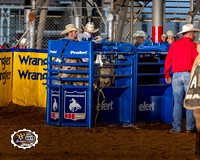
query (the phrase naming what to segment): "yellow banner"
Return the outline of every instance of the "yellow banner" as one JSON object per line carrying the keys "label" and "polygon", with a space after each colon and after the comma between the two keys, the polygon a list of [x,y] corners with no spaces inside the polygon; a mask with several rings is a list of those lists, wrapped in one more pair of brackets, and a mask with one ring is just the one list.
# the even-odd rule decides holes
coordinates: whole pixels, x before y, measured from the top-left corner
{"label": "yellow banner", "polygon": [[6,106],[11,102],[12,98],[12,52],[10,51],[8,52],[0,52],[0,89],[1,93],[0,98],[0,106]]}
{"label": "yellow banner", "polygon": [[47,71],[42,70],[45,68],[46,70],[47,66],[47,58],[48,54],[46,53],[25,52],[16,52],[15,50],[14,54],[13,73],[13,95],[12,102],[24,106],[31,106],[46,107],[46,95],[47,97],[46,84],[45,86],[41,83],[46,83],[46,81]]}

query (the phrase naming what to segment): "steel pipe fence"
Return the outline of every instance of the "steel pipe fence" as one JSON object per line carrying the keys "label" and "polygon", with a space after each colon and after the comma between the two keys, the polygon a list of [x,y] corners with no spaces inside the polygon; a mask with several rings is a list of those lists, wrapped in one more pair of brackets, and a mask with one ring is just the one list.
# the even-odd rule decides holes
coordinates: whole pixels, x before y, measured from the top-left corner
{"label": "steel pipe fence", "polygon": [[[16,44],[18,39],[22,36],[25,31],[24,26],[24,13],[21,11],[20,13],[17,9],[13,11],[6,14],[1,14],[0,17],[0,45],[2,45],[6,47],[7,48],[11,48]],[[47,15],[46,23],[42,42],[42,48],[40,49],[47,49],[48,47],[48,40],[57,40],[65,37],[60,36],[60,34],[65,28],[66,24],[74,23],[74,16],[70,16],[58,15],[62,13],[59,11],[54,11],[55,15]],[[133,32],[137,32],[135,31],[140,30],[146,31],[145,32],[148,37],[152,37],[152,21],[151,19],[143,18],[140,17],[136,22],[133,27]],[[98,36],[99,34],[102,38],[106,36],[107,36],[107,29],[101,18],[102,17],[93,17],[89,16],[91,17],[82,17],[82,26],[86,25],[87,20],[91,20],[95,23],[95,28],[100,28],[100,30],[93,36]],[[165,25],[165,29],[164,33],[165,33],[169,30],[173,30],[175,34],[181,31],[181,27],[185,24],[185,20],[183,19],[167,19]],[[121,39],[121,42],[126,42],[130,43],[130,36],[133,36],[129,34],[130,30],[130,22],[126,21]],[[36,33],[37,35],[37,31],[39,22],[39,16],[37,16],[36,19]],[[106,20],[106,15],[110,12],[107,9],[106,12],[103,12],[103,16]],[[193,22],[197,28],[198,25],[198,21]],[[114,26],[114,33],[117,29],[116,26],[115,28]],[[12,14],[15,13],[15,15]]]}

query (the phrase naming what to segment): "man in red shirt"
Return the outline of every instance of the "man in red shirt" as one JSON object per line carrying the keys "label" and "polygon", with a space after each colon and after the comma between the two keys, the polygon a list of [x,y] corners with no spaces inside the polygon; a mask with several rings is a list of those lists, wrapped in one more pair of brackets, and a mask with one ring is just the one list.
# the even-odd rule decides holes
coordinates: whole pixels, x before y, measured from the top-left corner
{"label": "man in red shirt", "polygon": [[[183,37],[179,40],[172,43],[169,49],[165,62],[165,68],[164,72],[165,76],[165,79],[167,83],[172,83],[173,92],[174,98],[173,121],[172,123],[173,127],[170,131],[172,133],[179,133],[181,132],[182,120],[182,114],[183,100],[189,84],[190,78],[190,72],[192,68],[194,61],[198,54],[197,49],[197,44],[193,42],[193,41],[195,37],[195,32],[199,32],[200,30],[200,29],[194,28],[193,24],[187,24],[182,26],[182,31],[177,34],[183,34]],[[193,110],[186,110],[186,132],[190,133],[194,131],[194,121]],[[172,66],[173,80],[171,79],[170,72]]]}

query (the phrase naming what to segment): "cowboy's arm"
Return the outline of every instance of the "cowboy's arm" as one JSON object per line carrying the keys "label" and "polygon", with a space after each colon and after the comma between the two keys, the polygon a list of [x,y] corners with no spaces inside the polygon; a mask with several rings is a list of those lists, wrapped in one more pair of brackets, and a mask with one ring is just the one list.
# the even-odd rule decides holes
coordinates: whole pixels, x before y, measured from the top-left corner
{"label": "cowboy's arm", "polygon": [[165,67],[164,72],[165,76],[165,80],[167,83],[171,83],[170,68],[171,70],[172,62],[172,52],[171,47],[170,47],[167,55],[165,61]]}

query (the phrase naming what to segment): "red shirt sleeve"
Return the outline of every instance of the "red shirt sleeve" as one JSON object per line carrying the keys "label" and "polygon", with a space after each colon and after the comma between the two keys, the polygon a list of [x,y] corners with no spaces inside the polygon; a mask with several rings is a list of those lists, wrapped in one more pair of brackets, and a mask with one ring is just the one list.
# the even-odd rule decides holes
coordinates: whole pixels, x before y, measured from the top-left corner
{"label": "red shirt sleeve", "polygon": [[172,47],[174,46],[171,45],[168,51],[168,53],[165,60],[165,65],[164,70],[165,78],[171,78],[170,73],[170,69],[172,65]]}

